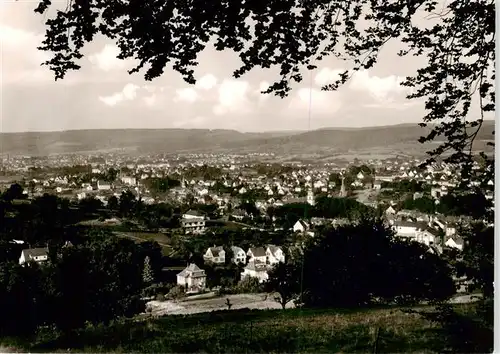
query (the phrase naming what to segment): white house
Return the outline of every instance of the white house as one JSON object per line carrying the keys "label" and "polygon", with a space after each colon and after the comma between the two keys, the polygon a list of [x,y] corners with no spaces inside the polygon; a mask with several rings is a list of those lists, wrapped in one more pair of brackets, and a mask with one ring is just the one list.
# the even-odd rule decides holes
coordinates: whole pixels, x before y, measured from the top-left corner
{"label": "white house", "polygon": [[111,185],[110,183],[105,181],[99,180],[97,183],[97,189],[100,190],[109,190],[111,189]]}
{"label": "white house", "polygon": [[268,266],[264,263],[257,262],[251,261],[246,266],[241,274],[242,279],[249,276],[249,277],[253,277],[258,279],[260,283],[262,283],[268,279]]}
{"label": "white house", "polygon": [[177,284],[185,287],[186,291],[199,291],[204,289],[206,285],[206,276],[205,271],[201,269],[195,264],[191,262],[184,270],[177,274]]}
{"label": "white house", "polygon": [[137,183],[137,181],[135,177],[129,176],[122,176],[121,179],[122,183],[128,185],[135,186]]}
{"label": "white house", "polygon": [[35,248],[31,249],[26,249],[22,250],[21,255],[19,259],[19,264],[21,265],[27,262],[32,261],[39,263],[46,261],[47,261],[48,257],[48,248]]}
{"label": "white house", "polygon": [[80,200],[85,199],[86,197],[86,193],[84,192],[80,192],[82,193],[77,193],[77,199]]}
{"label": "white house", "polygon": [[272,265],[276,264],[280,262],[285,262],[285,255],[283,251],[280,247],[272,245],[268,245],[267,249],[266,250],[266,263]]}
{"label": "white house", "polygon": [[445,236],[450,237],[448,236],[452,236],[456,234],[456,227],[455,225],[451,223],[447,223],[445,226]]}
{"label": "white house", "polygon": [[396,213],[395,209],[391,206],[390,206],[386,209],[385,214],[388,215],[392,215],[396,214]]}
{"label": "white house", "polygon": [[186,234],[199,234],[204,233],[206,229],[205,222],[204,218],[200,218],[196,219],[191,218],[189,219],[181,219],[180,223]]}
{"label": "white house", "polygon": [[427,224],[424,222],[418,222],[402,221],[398,220],[394,222],[393,227],[398,237],[407,238],[415,240],[417,239],[417,233],[422,231],[427,230]]}
{"label": "white house", "polygon": [[247,256],[250,257],[249,262],[257,262],[266,263],[267,258],[266,249],[262,247],[253,247],[255,248],[250,248],[247,252]]}
{"label": "white house", "polygon": [[304,232],[308,230],[309,230],[309,225],[308,223],[301,219],[300,219],[294,224],[293,228],[293,232]]}
{"label": "white house", "polygon": [[426,228],[426,229],[416,233],[416,241],[428,245],[426,246],[436,245],[440,243],[439,240],[439,235],[437,231],[433,229],[430,228]]}
{"label": "white house", "polygon": [[242,248],[234,246],[232,246],[231,249],[233,253],[232,261],[237,264],[239,263],[246,264],[246,257],[247,257],[245,252]]}
{"label": "white house", "polygon": [[210,247],[206,252],[203,257],[205,261],[214,263],[218,264],[222,264],[225,263],[225,252],[222,246],[213,246],[215,247]]}
{"label": "white house", "polygon": [[200,213],[194,210],[190,210],[182,215],[182,219],[180,221],[182,227],[187,234],[199,234],[204,232],[206,228],[205,225],[205,217]]}
{"label": "white house", "polygon": [[462,251],[464,246],[464,241],[462,237],[455,235],[447,237],[447,238],[444,244],[445,244],[445,246],[458,249]]}

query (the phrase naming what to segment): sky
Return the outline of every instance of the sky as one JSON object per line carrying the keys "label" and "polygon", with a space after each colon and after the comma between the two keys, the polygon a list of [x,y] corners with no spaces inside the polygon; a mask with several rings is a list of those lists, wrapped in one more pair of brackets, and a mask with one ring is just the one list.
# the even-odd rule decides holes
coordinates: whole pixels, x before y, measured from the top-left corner
{"label": "sky", "polygon": [[[195,70],[197,85],[186,84],[177,72],[167,69],[162,77],[146,83],[141,73],[129,75],[126,70],[133,68],[133,62],[116,60],[117,49],[112,41],[100,37],[85,48],[85,58],[80,61],[82,69],[68,73],[65,79],[55,82],[51,71],[39,64],[51,55],[35,49],[44,38],[44,16],[33,13],[38,1],[18,0],[3,0],[0,4],[1,80],[1,132],[30,131],[54,131],[78,129],[145,128],[153,129],[170,128],[234,129],[241,131],[275,131],[316,129],[328,127],[355,127],[380,126],[404,123],[419,122],[424,114],[423,103],[405,100],[406,89],[399,85],[403,78],[423,64],[419,58],[400,58],[396,55],[398,43],[390,43],[382,52],[378,63],[372,70],[360,72],[347,84],[336,92],[320,91],[321,86],[332,82],[345,68],[345,62],[329,59],[322,61],[314,72],[304,74],[305,80],[299,84],[294,84],[292,92],[286,99],[259,93],[279,75],[275,72],[256,69],[238,79],[232,78],[232,71],[239,67],[239,58],[233,52],[218,52],[209,47],[204,51]],[[59,1],[58,6],[64,5],[66,1]]]}

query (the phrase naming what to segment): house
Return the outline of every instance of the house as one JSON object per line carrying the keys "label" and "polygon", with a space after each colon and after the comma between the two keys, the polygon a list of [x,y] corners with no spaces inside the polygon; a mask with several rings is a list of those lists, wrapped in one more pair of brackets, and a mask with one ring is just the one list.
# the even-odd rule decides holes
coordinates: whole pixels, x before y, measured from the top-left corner
{"label": "house", "polygon": [[388,215],[392,215],[396,214],[396,210],[391,206],[390,206],[385,210],[385,214]]}
{"label": "house", "polygon": [[427,223],[423,222],[415,222],[400,220],[394,221],[393,227],[396,233],[396,236],[416,240],[417,238],[417,232],[422,231],[427,229]]}
{"label": "house", "polygon": [[100,190],[110,190],[111,188],[111,184],[108,182],[101,180],[100,179],[97,183],[97,189]]}
{"label": "house", "polygon": [[77,193],[77,195],[76,195],[78,200],[82,200],[86,198],[86,193],[84,192],[80,192],[82,193]]}
{"label": "house", "polygon": [[455,224],[451,223],[446,223],[445,228],[445,234],[447,237],[452,236],[456,234],[457,228]]}
{"label": "house", "polygon": [[213,246],[215,247],[210,247],[206,252],[203,257],[206,262],[211,262],[217,264],[221,264],[225,263],[225,252],[222,246]]}
{"label": "house", "polygon": [[205,217],[200,213],[194,210],[190,210],[182,215],[182,220],[181,218],[180,223],[186,234],[198,234],[202,233],[206,230],[205,221]]}
{"label": "house", "polygon": [[464,241],[462,237],[455,235],[454,235],[446,238],[444,245],[450,248],[454,248],[458,249],[462,251],[464,247]]}
{"label": "house", "polygon": [[246,215],[245,211],[244,211],[240,209],[235,209],[231,214],[232,217],[238,220],[243,220],[243,219]]}
{"label": "house", "polygon": [[204,233],[206,229],[205,222],[204,218],[200,218],[196,219],[191,218],[189,219],[181,219],[180,222],[181,226],[184,230],[186,234],[199,234]]}
{"label": "house", "polygon": [[440,236],[437,230],[428,227],[424,230],[416,233],[416,241],[428,245],[426,246],[436,245],[440,244]]}
{"label": "house", "polygon": [[260,283],[261,283],[265,282],[268,278],[268,270],[269,268],[265,263],[250,261],[246,266],[241,274],[241,278],[249,277],[253,277],[258,279]]}
{"label": "house", "polygon": [[304,232],[308,230],[310,228],[308,223],[301,219],[300,219],[294,224],[293,228],[293,232]]}
{"label": "house", "polygon": [[351,224],[351,222],[348,218],[342,217],[338,217],[340,218],[335,218],[331,220],[331,226],[335,227],[347,225]]}
{"label": "house", "polygon": [[183,214],[182,217],[184,219],[194,219],[203,218],[204,220],[204,215],[198,211],[196,210],[190,209],[190,210]]}
{"label": "house", "polygon": [[18,240],[14,239],[12,240],[8,243],[15,244],[22,244],[26,243],[22,240]]}
{"label": "house", "polygon": [[266,263],[267,258],[266,249],[262,247],[256,247],[254,248],[250,248],[247,252],[247,256],[250,257],[249,262],[257,262]]}
{"label": "house", "polygon": [[206,276],[205,271],[201,269],[195,264],[191,262],[184,270],[177,274],[177,284],[185,287],[186,291],[199,291],[204,289],[206,285]]}
{"label": "house", "polygon": [[127,176],[122,176],[121,178],[121,182],[124,184],[134,186],[137,184],[137,181],[135,177]]}
{"label": "house", "polygon": [[276,264],[280,262],[284,263],[285,261],[285,255],[283,251],[280,247],[272,245],[268,245],[267,249],[266,250],[266,263],[272,265]]}
{"label": "house", "polygon": [[332,223],[334,219],[318,217],[312,217],[310,221],[311,225],[319,226],[320,225],[326,225]]}
{"label": "house", "polygon": [[40,263],[48,260],[48,248],[35,248],[31,249],[23,249],[21,253],[21,255],[19,259],[19,264],[21,265],[25,263],[30,261],[34,261],[38,263]]}
{"label": "house", "polygon": [[239,263],[246,264],[246,254],[242,248],[234,246],[232,246],[231,249],[233,253],[232,260],[231,258],[232,262],[233,262],[237,264]]}

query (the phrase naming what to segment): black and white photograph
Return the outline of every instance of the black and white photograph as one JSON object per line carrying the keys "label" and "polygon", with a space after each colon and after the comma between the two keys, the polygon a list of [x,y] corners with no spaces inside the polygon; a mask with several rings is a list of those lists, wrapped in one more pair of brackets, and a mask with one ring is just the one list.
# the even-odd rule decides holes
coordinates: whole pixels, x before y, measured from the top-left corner
{"label": "black and white photograph", "polygon": [[495,124],[496,0],[0,0],[0,353],[495,353],[494,327],[500,317],[494,312],[495,248]]}

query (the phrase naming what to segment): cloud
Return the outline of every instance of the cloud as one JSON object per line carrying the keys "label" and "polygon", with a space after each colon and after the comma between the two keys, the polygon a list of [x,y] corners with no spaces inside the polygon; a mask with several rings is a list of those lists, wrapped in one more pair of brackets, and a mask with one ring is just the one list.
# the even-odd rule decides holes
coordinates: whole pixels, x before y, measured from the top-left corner
{"label": "cloud", "polygon": [[260,103],[262,103],[268,100],[272,95],[273,94],[263,94],[262,92],[268,89],[270,85],[269,82],[265,81],[261,81],[258,88],[253,92],[258,96],[259,102]]}
{"label": "cloud", "polygon": [[247,81],[239,80],[238,81],[225,79],[218,88],[218,101],[213,109],[213,113],[217,115],[221,115],[232,112],[247,112],[249,108],[249,101],[247,96],[250,86]]}
{"label": "cloud", "polygon": [[37,49],[41,44],[44,37],[34,32],[27,31],[11,26],[0,24],[0,42],[2,45],[2,84],[23,81],[21,82],[35,83],[53,81],[53,78],[47,67],[41,67],[42,63],[50,59],[50,55]]}
{"label": "cloud", "polygon": [[268,89],[270,85],[269,82],[265,81],[261,81],[259,85],[259,92],[260,92],[264,91]]}
{"label": "cloud", "polygon": [[298,111],[307,112],[311,109],[311,114],[332,114],[340,110],[342,106],[341,94],[337,92],[327,91],[322,91],[318,89],[301,88],[298,89],[296,94],[291,101],[288,108],[294,111]]}
{"label": "cloud", "polygon": [[143,99],[146,105],[149,106],[154,106],[157,101],[157,96],[155,94],[151,94],[153,95],[145,97]]}
{"label": "cloud", "polygon": [[346,70],[340,69],[323,68],[315,75],[314,80],[315,84],[319,86],[323,86],[334,83],[334,82],[340,78],[340,74],[344,72]]}
{"label": "cloud", "polygon": [[371,76],[368,70],[360,70],[351,78],[349,86],[351,90],[367,92],[375,100],[380,103],[391,103],[405,93],[407,89],[399,85],[405,78],[393,75],[385,77]]}
{"label": "cloud", "polygon": [[188,87],[189,88],[184,88],[176,90],[176,95],[174,99],[175,102],[182,101],[192,103],[196,101],[200,98],[198,94],[194,88]]}
{"label": "cloud", "polygon": [[200,89],[207,90],[209,90],[213,88],[217,83],[217,78],[212,74],[207,74],[199,79],[198,81],[197,79],[196,87]]}
{"label": "cloud", "polygon": [[117,58],[120,52],[118,47],[114,45],[106,44],[100,52],[94,54],[89,56],[89,61],[98,68],[103,71],[108,72],[112,70],[120,70],[124,69],[126,65],[126,61]]}
{"label": "cloud", "polygon": [[121,102],[126,101],[130,101],[135,99],[137,95],[137,91],[139,88],[139,86],[130,83],[126,84],[121,92],[117,92],[110,96],[99,96],[99,100],[109,106],[114,106]]}

